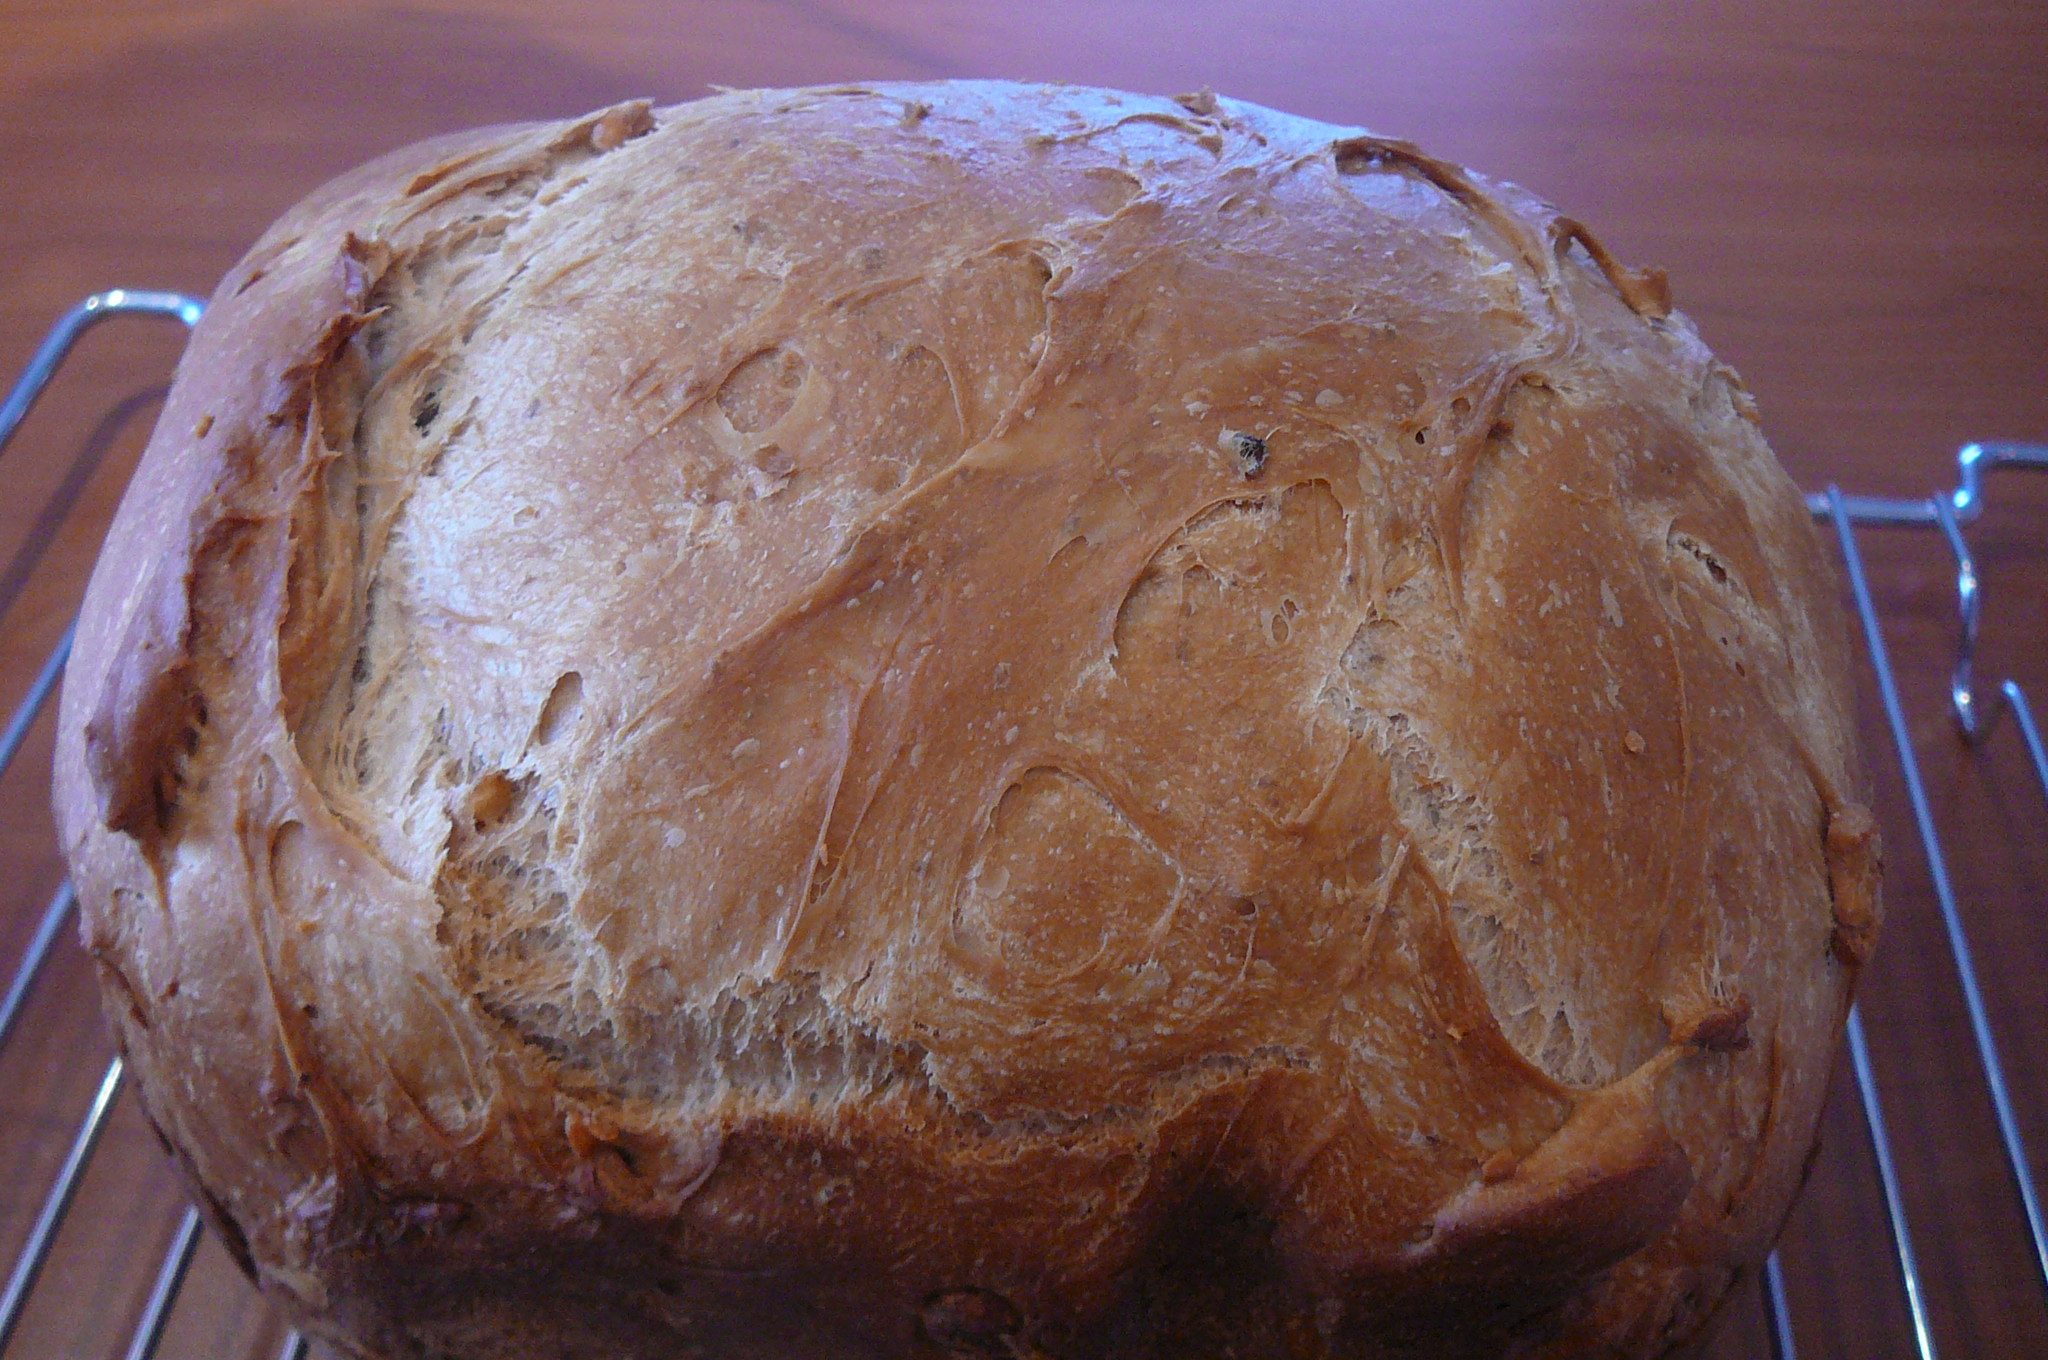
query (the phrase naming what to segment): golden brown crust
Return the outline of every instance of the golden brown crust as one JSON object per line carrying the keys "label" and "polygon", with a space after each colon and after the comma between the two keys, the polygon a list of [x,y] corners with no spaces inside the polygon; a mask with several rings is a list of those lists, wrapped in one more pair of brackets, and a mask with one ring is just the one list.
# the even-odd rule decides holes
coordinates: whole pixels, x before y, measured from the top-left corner
{"label": "golden brown crust", "polygon": [[753,93],[468,134],[396,154],[332,184],[276,225],[216,294],[94,580],[65,691],[56,802],[116,1024],[151,1114],[258,1277],[315,1330],[363,1354],[854,1356],[1651,1356],[1686,1345],[1771,1240],[1796,1188],[1851,984],[1877,922],[1875,842],[1860,789],[1829,566],[1735,379],[1704,350],[1657,275],[1630,273],[1548,205],[1392,141],[1220,99],[960,83]]}

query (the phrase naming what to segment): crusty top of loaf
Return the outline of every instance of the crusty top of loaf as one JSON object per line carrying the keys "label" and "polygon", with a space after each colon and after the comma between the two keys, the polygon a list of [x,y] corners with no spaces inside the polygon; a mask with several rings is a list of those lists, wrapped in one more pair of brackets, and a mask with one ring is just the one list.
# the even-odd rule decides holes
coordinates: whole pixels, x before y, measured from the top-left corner
{"label": "crusty top of loaf", "polygon": [[58,805],[121,1028],[153,1113],[268,1280],[336,1327],[367,1327],[372,1226],[393,1202],[435,1205],[404,1231],[449,1256],[547,1222],[653,1221],[705,1269],[779,1268],[849,1295],[848,1271],[894,1301],[968,1284],[1014,1300],[1043,1344],[1079,1348],[1198,1188],[1226,1185],[1328,1338],[1512,1273],[1529,1312],[1589,1289],[1571,1326],[1639,1354],[1690,1331],[1789,1204],[1854,968],[1874,923],[1874,850],[1861,812],[1830,572],[1744,391],[1663,293],[1545,203],[1387,140],[1220,99],[964,83],[751,93],[464,135],[397,154],[334,183],[283,219],[220,286],[96,575],[65,694]]}

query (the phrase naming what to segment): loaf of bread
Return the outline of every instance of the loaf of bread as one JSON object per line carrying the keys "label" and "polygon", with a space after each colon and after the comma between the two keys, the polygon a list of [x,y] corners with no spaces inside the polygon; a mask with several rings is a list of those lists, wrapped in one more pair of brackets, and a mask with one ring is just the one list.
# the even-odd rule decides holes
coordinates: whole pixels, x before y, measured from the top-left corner
{"label": "loaf of bread", "polygon": [[56,801],[111,1019],[147,1106],[213,1229],[299,1324],[355,1356],[772,1360],[1645,1357],[1683,1352],[1771,1245],[1811,1151],[1831,1056],[1879,911],[1832,568],[1736,377],[1708,353],[1655,274],[1631,272],[1553,207],[1395,141],[1217,98],[966,82],[753,92],[459,135],[404,150],[336,180],[286,215],[226,278],[198,330],[92,583],[64,693]]}

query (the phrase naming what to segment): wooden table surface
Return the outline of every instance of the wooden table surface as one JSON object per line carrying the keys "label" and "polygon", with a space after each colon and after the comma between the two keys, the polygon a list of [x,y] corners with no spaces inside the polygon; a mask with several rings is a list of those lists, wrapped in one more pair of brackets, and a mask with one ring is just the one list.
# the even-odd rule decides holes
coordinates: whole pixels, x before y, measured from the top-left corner
{"label": "wooden table surface", "polygon": [[[0,0],[0,374],[17,370],[50,320],[82,295],[114,284],[205,292],[273,216],[326,177],[386,148],[463,124],[564,115],[633,95],[683,101],[716,86],[967,76],[1066,80],[1169,93],[1205,87],[1336,122],[1362,124],[1530,186],[1588,222],[1623,259],[1668,267],[1679,304],[1749,380],[1780,455],[1803,485],[1920,496],[1952,481],[1955,446],[1972,438],[2048,439],[2048,9],[2034,0],[1786,5],[1447,0],[1443,3],[945,3],[929,0],[596,0],[592,3],[145,3],[141,0]],[[1944,1356],[2048,1355],[2048,1302],[2032,1268],[1931,890],[1881,716],[1866,704],[1891,861],[1889,934],[1866,984],[1865,1008],[1937,1340]],[[2048,1023],[2041,980],[2048,971],[2048,815],[2008,721],[1979,751],[1961,745],[1941,706],[1955,618],[1951,563],[1932,533],[1892,530],[1862,536],[2024,1130],[2048,1150]],[[174,323],[122,322],[92,334],[0,466],[0,700],[12,704],[68,620],[105,520],[148,429],[181,337]],[[159,1152],[124,1101],[8,1354],[57,1357],[121,1356],[178,1210]],[[1852,1081],[1838,1076],[1825,1155],[1787,1232],[1784,1255],[1801,1356],[1873,1360],[1916,1353]],[[22,1240],[109,1055],[77,946],[67,937],[0,1060],[0,1261]],[[1975,535],[1987,588],[1986,671],[2017,676],[2048,702],[2048,479],[2008,475]],[[0,857],[0,967],[17,956],[60,878],[45,807],[47,720],[5,780]],[[212,1244],[203,1246],[159,1354],[218,1358],[276,1354],[282,1328]],[[1753,1290],[1731,1303],[1714,1357],[1769,1354]]]}

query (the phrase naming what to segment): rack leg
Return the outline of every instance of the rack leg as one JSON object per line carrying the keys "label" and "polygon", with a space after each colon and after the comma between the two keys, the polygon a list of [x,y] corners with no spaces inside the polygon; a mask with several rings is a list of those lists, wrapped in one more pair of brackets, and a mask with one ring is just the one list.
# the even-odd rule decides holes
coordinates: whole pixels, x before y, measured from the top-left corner
{"label": "rack leg", "polygon": [[173,1304],[201,1238],[201,1221],[196,1210],[187,1207],[161,1265],[157,1279],[139,1320],[125,1360],[151,1360],[169,1318]]}
{"label": "rack leg", "polygon": [[104,1128],[123,1078],[123,1062],[118,1056],[110,1062],[88,1114],[78,1130],[72,1147],[44,1203],[0,1300],[0,1350],[4,1348],[19,1323],[31,1289],[49,1255],[59,1227]]}

